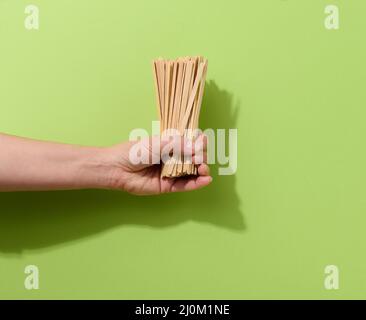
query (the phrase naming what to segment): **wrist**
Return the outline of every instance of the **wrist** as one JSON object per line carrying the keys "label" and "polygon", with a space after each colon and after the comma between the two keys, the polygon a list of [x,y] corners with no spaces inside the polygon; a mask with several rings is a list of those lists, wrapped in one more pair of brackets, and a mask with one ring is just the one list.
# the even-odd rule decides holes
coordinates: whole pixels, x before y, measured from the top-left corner
{"label": "wrist", "polygon": [[83,184],[82,188],[110,189],[123,190],[125,185],[125,170],[123,164],[124,155],[127,151],[125,149],[123,144],[110,147],[103,147],[89,148],[86,154],[83,158],[79,178]]}
{"label": "wrist", "polygon": [[81,153],[78,163],[78,167],[77,174],[75,179],[77,184],[81,184],[77,187],[83,188],[100,189],[112,189],[112,175],[113,167],[111,159],[106,156],[107,152],[107,148],[101,147],[95,147],[91,148],[88,148]]}

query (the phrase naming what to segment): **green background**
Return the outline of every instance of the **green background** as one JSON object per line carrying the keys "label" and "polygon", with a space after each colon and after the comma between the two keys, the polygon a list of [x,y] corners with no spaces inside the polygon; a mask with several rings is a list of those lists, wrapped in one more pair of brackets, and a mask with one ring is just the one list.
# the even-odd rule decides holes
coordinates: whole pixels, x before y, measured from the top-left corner
{"label": "green background", "polygon": [[[202,54],[210,60],[201,123],[203,128],[238,128],[238,170],[235,176],[217,176],[217,167],[212,168],[214,179],[210,187],[196,192],[155,197],[136,197],[121,193],[96,190],[0,194],[0,298],[235,298],[366,298],[366,256],[365,138],[366,66],[365,58],[366,4],[365,0],[282,0],[172,1],[66,0],[58,1],[32,0],[40,8],[40,30],[30,31],[24,28],[24,9],[28,1],[0,0],[0,131],[34,138],[89,145],[110,145],[128,139],[129,132],[135,128],[151,129],[151,121],[157,118],[151,66],[152,58]],[[29,264],[38,265],[40,272],[40,290],[27,291],[24,287],[24,267]],[[337,4],[340,10],[340,30],[331,31],[324,28],[326,4]],[[336,264],[340,271],[340,289],[331,291],[324,289],[324,267]]]}

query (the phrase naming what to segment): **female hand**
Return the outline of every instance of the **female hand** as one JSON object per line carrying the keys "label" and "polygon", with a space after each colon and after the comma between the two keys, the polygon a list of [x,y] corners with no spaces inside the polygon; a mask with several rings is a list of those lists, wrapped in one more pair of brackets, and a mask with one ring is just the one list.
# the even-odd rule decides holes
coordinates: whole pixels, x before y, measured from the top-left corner
{"label": "female hand", "polygon": [[[117,189],[121,189],[133,194],[142,195],[148,195],[172,192],[177,192],[188,191],[198,189],[208,185],[213,180],[209,173],[209,168],[206,162],[207,158],[206,154],[207,144],[207,138],[201,134],[194,144],[185,139],[178,140],[173,143],[173,147],[178,143],[180,144],[179,149],[187,156],[192,158],[192,162],[197,164],[198,172],[198,176],[190,176],[174,178],[161,178],[161,172],[162,164],[152,164],[151,159],[161,159],[169,141],[168,139],[162,139],[158,136],[152,137],[139,142],[139,146],[144,148],[149,157],[149,163],[145,164],[142,163],[134,164],[131,158],[131,148],[138,142],[129,142],[114,146],[107,150],[108,160],[112,169],[110,179],[112,188]],[[158,148],[151,147],[157,142]]]}

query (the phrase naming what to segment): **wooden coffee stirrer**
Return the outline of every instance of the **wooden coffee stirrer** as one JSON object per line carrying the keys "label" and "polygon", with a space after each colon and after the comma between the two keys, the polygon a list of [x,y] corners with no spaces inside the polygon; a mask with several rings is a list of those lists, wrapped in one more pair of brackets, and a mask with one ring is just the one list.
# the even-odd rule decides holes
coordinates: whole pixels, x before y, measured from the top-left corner
{"label": "wooden coffee stirrer", "polygon": [[[194,130],[198,128],[198,122],[202,101],[207,70],[207,60],[202,57],[186,57],[173,60],[168,60],[158,59],[153,62],[154,84],[155,84],[156,100],[162,135],[168,129],[174,129],[178,131],[180,135],[192,140],[194,139]],[[162,166],[161,177],[178,177],[188,175],[197,175],[197,166],[191,163],[185,163],[185,159],[182,153],[179,158],[172,157]]]}

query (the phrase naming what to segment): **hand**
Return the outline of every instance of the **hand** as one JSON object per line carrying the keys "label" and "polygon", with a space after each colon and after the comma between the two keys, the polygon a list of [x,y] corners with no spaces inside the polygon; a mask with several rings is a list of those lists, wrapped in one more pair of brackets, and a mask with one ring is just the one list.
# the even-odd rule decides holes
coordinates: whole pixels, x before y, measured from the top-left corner
{"label": "hand", "polygon": [[[140,195],[149,195],[173,192],[189,191],[201,188],[211,183],[212,178],[209,174],[209,168],[206,161],[207,138],[202,135],[197,138],[194,149],[191,145],[186,144],[187,141],[182,139],[183,149],[184,154],[192,156],[193,163],[201,162],[203,163],[197,164],[198,170],[198,176],[191,176],[175,178],[161,178],[161,164],[133,164],[130,158],[130,149],[137,142],[128,142],[107,148],[107,156],[109,165],[111,169],[109,177],[110,182],[109,186],[114,189],[121,189],[133,194]],[[169,141],[167,140],[160,140],[160,148],[156,151],[151,147],[153,143],[160,139],[160,137],[154,137],[144,141],[150,158],[157,157],[161,159],[164,148]],[[198,151],[202,151],[203,159],[198,159]]]}

